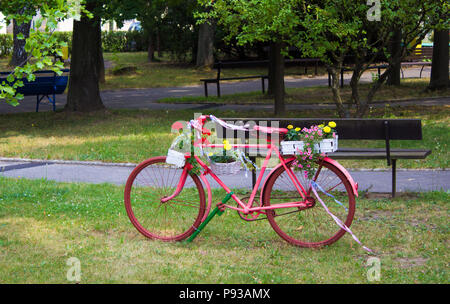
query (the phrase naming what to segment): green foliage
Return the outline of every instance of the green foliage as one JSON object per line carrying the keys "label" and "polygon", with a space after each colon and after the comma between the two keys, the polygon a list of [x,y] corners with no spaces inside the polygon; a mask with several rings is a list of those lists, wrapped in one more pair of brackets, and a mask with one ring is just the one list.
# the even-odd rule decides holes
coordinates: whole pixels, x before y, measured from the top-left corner
{"label": "green foliage", "polygon": [[[389,68],[376,82],[364,101],[357,93],[361,74],[378,58],[385,58],[392,67],[404,57],[434,28],[449,28],[448,1],[438,0],[381,0],[381,22],[368,20],[370,7],[366,1],[342,0],[307,1],[303,0],[219,0],[212,2],[208,0],[198,0],[205,10],[196,14],[200,23],[214,20],[228,31],[227,40],[236,39],[240,46],[260,42],[271,42],[282,43],[286,46],[296,46],[305,57],[320,58],[332,72],[333,79],[339,78],[336,72],[342,67],[345,58],[351,56],[355,62],[352,86],[354,93],[348,103],[357,105],[359,117],[367,112],[367,103],[371,101],[375,93],[388,76]],[[402,32],[401,51],[393,57],[388,50],[394,34],[399,28]],[[332,87],[340,116],[346,114],[338,88]]]}
{"label": "green foliage", "polygon": [[20,94],[16,94],[16,89],[24,84],[20,81],[25,77],[30,81],[34,80],[33,72],[44,69],[52,70],[60,74],[63,67],[62,62],[54,62],[53,58],[53,54],[62,55],[61,47],[67,46],[67,42],[63,41],[54,34],[58,23],[63,20],[69,18],[79,19],[82,12],[91,17],[91,13],[85,11],[82,5],[78,1],[66,0],[58,0],[46,1],[36,0],[32,1],[14,0],[6,3],[2,2],[0,5],[0,9],[9,21],[15,20],[19,24],[26,22],[30,22],[38,10],[41,16],[34,20],[36,27],[40,30],[31,29],[29,37],[26,41],[25,50],[29,56],[26,61],[21,64],[8,76],[7,81],[0,82],[0,100],[4,100],[8,103],[15,106],[19,104],[18,101],[24,98]]}
{"label": "green foliage", "polygon": [[124,52],[141,51],[145,51],[147,44],[147,40],[143,32],[135,31],[130,31],[126,32],[122,31],[115,32],[102,32],[102,46],[104,52]]}
{"label": "green foliage", "polygon": [[121,52],[125,51],[127,44],[126,37],[126,33],[124,32],[102,32],[102,46],[104,51],[107,52]]}
{"label": "green foliage", "polygon": [[68,46],[69,50],[70,53],[72,49],[72,32],[54,32],[53,35],[57,40],[59,44],[65,44]]}
{"label": "green foliage", "polygon": [[[148,48],[148,44],[152,43],[154,48],[158,45],[159,49],[170,53],[172,57],[180,61],[186,61],[188,56],[194,52],[194,48],[197,37],[197,32],[193,15],[193,11],[197,6],[197,0],[176,0],[164,1],[160,0],[154,1],[141,0],[131,1],[112,0],[107,13],[120,24],[124,21],[130,19],[137,19],[141,24],[146,39],[141,41],[145,43],[146,50]],[[141,50],[140,45],[140,40],[135,38],[137,50]]]}
{"label": "green foliage", "polygon": [[206,0],[199,0],[199,3],[205,7],[205,12],[197,12],[196,16],[199,20],[198,23],[208,22],[215,20],[226,29],[228,33],[226,37],[227,40],[235,39],[239,45],[244,45],[256,42],[275,42],[288,40],[292,33],[298,30],[297,26],[299,22],[296,9],[299,3],[304,1],[291,0],[237,1],[225,0],[221,0],[213,2]]}
{"label": "green foliage", "polygon": [[8,56],[12,54],[13,46],[13,38],[12,34],[1,34],[0,37],[0,57],[4,57]]}

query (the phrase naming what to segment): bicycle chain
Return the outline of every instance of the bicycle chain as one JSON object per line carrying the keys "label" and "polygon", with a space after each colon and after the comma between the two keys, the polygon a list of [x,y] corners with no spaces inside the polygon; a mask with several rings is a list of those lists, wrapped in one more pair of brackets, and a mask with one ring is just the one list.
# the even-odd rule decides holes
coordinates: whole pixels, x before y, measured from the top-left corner
{"label": "bicycle chain", "polygon": [[[246,221],[249,222],[264,220],[265,220],[268,218],[266,217],[259,218],[259,216],[254,218],[249,219],[249,218],[246,217],[247,215],[238,210],[236,210],[238,214],[241,219]],[[295,211],[284,212],[286,213],[278,214],[274,215],[274,217],[277,217],[293,213],[301,211],[302,210],[293,210]],[[274,199],[281,199],[288,198],[290,197],[274,197]],[[251,197],[245,197],[240,200],[243,202]],[[258,214],[262,214],[259,212],[258,212]],[[239,207],[240,207],[239,203],[238,206]],[[255,213],[254,211],[253,213]],[[248,215],[250,215],[249,213]]]}

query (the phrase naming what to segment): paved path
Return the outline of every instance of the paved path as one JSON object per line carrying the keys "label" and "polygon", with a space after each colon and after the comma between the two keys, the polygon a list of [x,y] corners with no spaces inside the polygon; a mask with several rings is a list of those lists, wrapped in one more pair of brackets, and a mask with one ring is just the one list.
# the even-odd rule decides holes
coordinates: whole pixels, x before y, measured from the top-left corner
{"label": "paved path", "polygon": [[[20,161],[6,161],[0,159],[0,176],[8,177],[34,179],[47,179],[62,182],[109,183],[119,185],[124,185],[129,175],[135,166],[134,164],[94,164],[80,162],[76,163],[57,163],[50,161],[46,162],[32,161],[34,162]],[[446,170],[398,170],[397,175],[397,192],[404,192],[406,191],[413,192],[432,191],[437,190],[449,191],[450,181],[450,171]],[[387,170],[351,170],[350,172],[355,181],[359,184],[359,189],[365,191],[387,193],[391,192],[391,171]],[[245,172],[243,170],[235,176],[223,176],[223,181],[231,188],[251,188],[251,175],[245,176]],[[215,182],[211,182],[212,187],[219,187]]]}
{"label": "paved path", "polygon": [[[254,105],[250,104],[246,105],[204,104],[173,104],[157,103],[158,100],[168,97],[204,96],[204,90],[202,85],[167,88],[128,89],[113,91],[103,91],[101,94],[102,100],[107,108],[116,109],[152,109],[156,110],[161,109],[169,110],[178,109],[195,109],[199,110],[212,109],[244,111],[259,109],[272,109],[273,105],[269,104],[265,105]],[[260,81],[256,80],[221,84],[222,95],[246,92],[261,91],[261,86]],[[286,87],[291,88],[318,86],[328,86],[328,76],[318,76],[313,78],[291,78],[287,77],[285,80]],[[30,96],[24,99],[19,107],[13,107],[0,101],[0,113],[9,113],[34,112],[36,104],[36,97]],[[335,108],[334,104],[326,104],[322,105],[314,104],[292,104],[287,106],[287,110],[298,110]],[[423,105],[450,104],[450,98],[446,98],[424,102],[412,101],[401,103],[401,105],[419,104]],[[420,68],[411,68],[405,70],[405,77],[418,77]],[[57,109],[62,109],[66,103],[66,95],[59,95],[57,98]],[[364,83],[372,81],[371,72],[366,72],[361,79]],[[52,107],[44,103],[40,107],[40,111],[50,111]],[[209,92],[211,96],[215,96],[216,92],[216,86],[210,85]],[[424,70],[423,77],[430,77],[430,68]],[[351,74],[345,74],[345,81],[348,85]],[[374,105],[375,107],[384,106],[384,103]]]}

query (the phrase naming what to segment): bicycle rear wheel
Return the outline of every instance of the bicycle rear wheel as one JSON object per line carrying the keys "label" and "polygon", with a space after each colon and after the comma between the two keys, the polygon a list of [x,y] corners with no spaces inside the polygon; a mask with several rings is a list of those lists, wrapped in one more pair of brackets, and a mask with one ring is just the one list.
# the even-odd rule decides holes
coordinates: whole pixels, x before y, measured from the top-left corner
{"label": "bicycle rear wheel", "polygon": [[[345,234],[345,230],[340,228],[332,218],[326,211],[312,192],[310,181],[299,171],[293,171],[293,161],[287,164],[304,188],[308,195],[315,199],[313,207],[301,210],[297,208],[284,208],[268,210],[267,217],[272,227],[280,237],[292,244],[302,247],[319,247],[331,244],[335,242]],[[318,194],[331,212],[344,222],[349,227],[353,220],[355,209],[355,197],[350,183],[345,177],[344,173],[328,162],[321,162],[317,170],[313,180],[327,192],[333,195],[343,206],[336,203],[334,199],[317,190]],[[277,204],[289,202],[299,202],[304,201],[296,189],[285,168],[281,166],[273,173],[267,182],[263,192],[263,204],[266,206],[273,206]]]}
{"label": "bicycle rear wheel", "polygon": [[157,239],[165,241],[180,241],[189,237],[200,224],[205,211],[205,193],[201,182],[196,175],[188,175],[184,186],[181,192],[176,197],[171,200],[163,203],[161,199],[171,196],[175,191],[179,182],[183,170],[176,167],[165,162],[166,158],[165,156],[151,158],[145,161],[140,164],[133,170],[128,179],[125,188],[124,200],[127,213],[130,220],[137,230],[145,236],[152,239]]}

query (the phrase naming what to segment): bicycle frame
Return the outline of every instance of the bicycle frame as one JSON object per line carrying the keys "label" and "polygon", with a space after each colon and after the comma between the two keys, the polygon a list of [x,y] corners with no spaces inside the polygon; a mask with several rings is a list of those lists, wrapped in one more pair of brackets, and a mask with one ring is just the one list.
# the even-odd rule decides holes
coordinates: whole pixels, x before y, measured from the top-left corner
{"label": "bicycle frame", "polygon": [[[245,214],[267,210],[282,208],[305,207],[306,191],[288,166],[285,163],[295,159],[295,157],[291,157],[286,161],[281,155],[277,146],[272,143],[265,145],[230,144],[234,148],[267,148],[268,150],[265,159],[250,197],[248,203],[244,204],[236,195],[232,195],[233,200],[237,202],[240,208],[228,205],[224,205],[228,208],[242,212]],[[276,206],[263,207],[261,199],[260,202],[259,207],[252,207],[258,190],[261,183],[269,161],[274,151],[277,155],[281,164],[285,167],[286,171],[293,182],[298,192],[301,196],[303,200],[302,202],[296,202],[280,204]],[[227,194],[232,192],[223,181],[197,156],[194,156],[196,160],[205,170],[201,175],[210,175],[227,193]],[[202,147],[219,148],[223,148],[225,145],[208,145],[202,144]],[[207,188],[211,188],[208,181]],[[209,200],[208,203],[208,208],[209,207]]]}
{"label": "bicycle frame", "polygon": [[[229,144],[234,148],[263,148],[268,149],[265,159],[255,185],[252,190],[251,195],[247,203],[242,202],[234,193],[230,196],[238,205],[238,207],[225,204],[225,207],[231,209],[244,213],[244,214],[257,213],[257,215],[264,214],[266,210],[270,210],[284,208],[307,208],[307,203],[306,201],[307,195],[306,191],[290,168],[286,164],[295,159],[294,155],[286,160],[282,156],[277,146],[270,139],[267,144]],[[300,202],[291,202],[279,204],[275,206],[263,206],[262,194],[260,198],[260,202],[258,207],[253,207],[256,195],[260,185],[263,180],[269,160],[275,152],[280,161],[280,164],[284,167],[295,187],[303,200]],[[206,187],[208,196],[208,203],[203,222],[211,210],[212,200],[212,193],[210,184],[206,177],[209,174],[229,195],[232,191],[198,156],[194,155],[195,160],[204,170],[200,177]],[[181,191],[186,181],[186,178],[191,167],[190,165],[186,165],[183,170],[179,183],[175,191],[171,196],[164,199],[164,201],[168,201],[178,195]],[[204,140],[200,140],[194,143],[194,146],[204,148],[224,148],[224,144],[206,144]],[[203,134],[210,134],[209,130],[203,129],[203,123],[207,117],[199,117],[201,128],[195,128]],[[276,169],[274,167],[268,176]]]}

